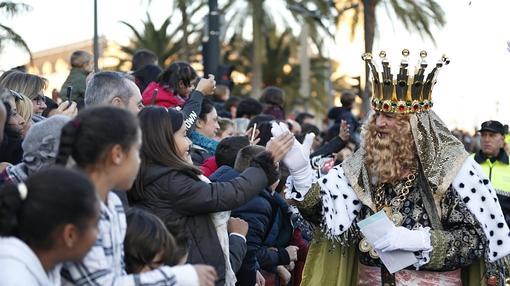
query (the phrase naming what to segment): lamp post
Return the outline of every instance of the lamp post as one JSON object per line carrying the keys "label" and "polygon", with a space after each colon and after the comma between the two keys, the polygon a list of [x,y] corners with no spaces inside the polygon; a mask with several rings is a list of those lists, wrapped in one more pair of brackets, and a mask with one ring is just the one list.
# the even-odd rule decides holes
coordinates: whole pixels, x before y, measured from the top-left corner
{"label": "lamp post", "polygon": [[208,24],[208,38],[206,46],[205,44],[206,49],[204,51],[204,76],[211,74],[216,75],[218,70],[220,54],[219,35],[220,33],[219,28],[219,17],[218,4],[217,0],[209,0],[208,3],[209,7]]}
{"label": "lamp post", "polygon": [[99,45],[98,41],[99,41],[98,37],[97,10],[97,0],[94,0],[94,29],[93,44],[94,64],[94,71],[97,72],[99,71],[98,63],[99,55]]}

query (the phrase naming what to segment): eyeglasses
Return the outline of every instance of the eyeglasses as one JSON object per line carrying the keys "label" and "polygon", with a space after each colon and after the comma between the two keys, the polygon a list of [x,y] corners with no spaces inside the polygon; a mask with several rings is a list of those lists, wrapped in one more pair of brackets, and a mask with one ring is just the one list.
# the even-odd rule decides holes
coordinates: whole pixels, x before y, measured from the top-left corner
{"label": "eyeglasses", "polygon": [[40,104],[45,103],[45,98],[47,98],[43,95],[38,95],[31,100],[37,103],[35,104]]}

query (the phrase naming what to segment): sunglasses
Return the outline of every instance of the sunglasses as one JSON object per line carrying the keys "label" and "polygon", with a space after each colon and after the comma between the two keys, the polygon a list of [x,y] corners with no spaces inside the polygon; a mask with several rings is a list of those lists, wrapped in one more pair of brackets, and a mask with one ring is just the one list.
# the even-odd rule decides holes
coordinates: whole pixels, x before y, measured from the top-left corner
{"label": "sunglasses", "polygon": [[13,97],[14,97],[16,102],[22,100],[20,101],[24,101],[24,100],[23,96],[19,93],[13,90],[8,89],[10,90],[9,91]]}

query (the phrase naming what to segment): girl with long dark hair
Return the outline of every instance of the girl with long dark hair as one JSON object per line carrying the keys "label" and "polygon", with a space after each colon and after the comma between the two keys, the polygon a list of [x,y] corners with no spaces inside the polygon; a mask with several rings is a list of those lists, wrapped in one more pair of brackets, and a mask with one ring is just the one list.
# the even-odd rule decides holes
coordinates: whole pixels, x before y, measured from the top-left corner
{"label": "girl with long dark hair", "polygon": [[[143,142],[141,152],[142,164],[133,189],[128,194],[132,204],[148,209],[162,219],[166,224],[181,223],[190,237],[188,263],[205,263],[215,267],[219,277],[215,285],[233,285],[235,281],[235,272],[239,268],[246,249],[245,241],[241,240],[244,246],[234,242],[238,237],[228,236],[227,223],[230,217],[229,211],[242,205],[257,195],[265,187],[274,183],[279,178],[275,163],[281,159],[293,144],[293,136],[288,133],[274,139],[268,144],[267,150],[255,158],[252,166],[235,179],[228,182],[210,183],[202,174],[198,168],[192,165],[189,151],[191,142],[186,135],[187,131],[182,113],[176,110],[150,106],[141,111],[139,116],[143,137]],[[242,254],[238,266],[231,257],[232,253]]]}
{"label": "girl with long dark hair", "polygon": [[92,249],[80,263],[66,263],[62,272],[63,279],[71,284],[90,285],[175,285],[176,281],[180,285],[212,285],[215,278],[214,270],[207,266],[197,266],[193,267],[189,265],[174,267],[162,266],[152,271],[134,275],[126,275],[123,259],[124,239],[126,232],[126,220],[123,206],[119,198],[111,190],[115,189],[120,191],[130,189],[138,171],[140,163],[139,151],[141,144],[141,133],[137,120],[129,111],[113,107],[97,107],[83,110],[76,118],[68,123],[62,130],[59,153],[56,163],[68,164],[68,160],[71,156],[78,168],[84,171],[93,183],[100,200],[99,237]]}

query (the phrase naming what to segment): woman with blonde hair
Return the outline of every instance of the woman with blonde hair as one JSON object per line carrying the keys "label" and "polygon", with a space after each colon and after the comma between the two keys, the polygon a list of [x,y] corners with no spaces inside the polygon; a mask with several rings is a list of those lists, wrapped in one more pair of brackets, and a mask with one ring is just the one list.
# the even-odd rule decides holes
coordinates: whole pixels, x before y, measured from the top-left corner
{"label": "woman with blonde hair", "polygon": [[32,120],[33,114],[34,114],[32,101],[27,96],[20,94],[21,98],[22,99],[15,102],[17,111],[20,116],[24,119],[25,123],[24,127],[21,131],[23,137],[25,137],[28,131],[32,125]]}
{"label": "woman with blonde hair", "polygon": [[45,108],[46,108],[44,92],[48,85],[48,81],[44,78],[36,75],[20,72],[14,72],[7,75],[0,83],[0,85],[4,87],[15,91],[22,94],[31,99],[33,105],[34,121],[37,122],[43,119],[41,115]]}
{"label": "woman with blonde hair", "polygon": [[[33,106],[33,112],[32,121],[35,123],[44,119],[42,113],[46,108],[46,96],[43,94],[48,85],[48,79],[32,74],[21,72],[12,72],[1,79],[0,86],[17,92],[24,95],[30,99]],[[62,104],[58,107],[59,112],[57,114],[67,115],[68,116],[73,117],[77,114],[76,103],[73,102],[70,106],[67,101]]]}

